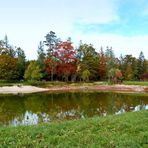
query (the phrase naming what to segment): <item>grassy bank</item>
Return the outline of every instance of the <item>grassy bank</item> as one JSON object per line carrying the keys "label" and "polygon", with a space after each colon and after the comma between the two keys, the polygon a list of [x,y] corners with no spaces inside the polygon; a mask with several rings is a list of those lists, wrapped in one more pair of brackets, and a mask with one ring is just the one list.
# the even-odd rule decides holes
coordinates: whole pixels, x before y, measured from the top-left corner
{"label": "grassy bank", "polygon": [[144,86],[148,86],[148,81],[124,81],[123,84],[128,85],[137,85]]}
{"label": "grassy bank", "polygon": [[97,117],[93,118],[74,121],[65,122],[61,123],[43,124],[35,126],[31,126],[13,127],[0,128],[0,141],[1,147],[25,147],[29,148],[38,147],[82,147],[87,148],[85,147],[109,148],[113,148],[117,147],[122,148],[137,148],[148,147],[148,111],[143,111],[139,112],[129,113],[126,114],[109,116],[105,117]]}
{"label": "grassy bank", "polygon": [[[0,83],[0,87],[5,86],[21,85],[29,85],[41,87],[45,87],[60,86],[83,86],[81,85],[85,86],[89,86],[104,85],[109,85],[111,84],[106,81],[101,81],[82,83],[84,82],[77,82],[75,83],[69,82],[53,81],[54,82],[48,81],[21,81],[23,82],[17,81],[2,81],[1,79]],[[123,84],[128,85],[133,85],[148,86],[148,81],[123,81],[122,85]]]}

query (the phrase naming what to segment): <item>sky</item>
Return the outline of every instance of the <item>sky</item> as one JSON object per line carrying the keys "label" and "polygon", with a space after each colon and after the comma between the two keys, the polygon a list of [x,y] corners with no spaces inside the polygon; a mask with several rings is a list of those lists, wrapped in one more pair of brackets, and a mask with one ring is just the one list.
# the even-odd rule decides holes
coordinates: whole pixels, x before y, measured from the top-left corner
{"label": "sky", "polygon": [[137,58],[142,50],[147,60],[148,58],[148,0],[0,0],[0,40],[4,39],[4,35],[8,36],[9,43],[18,47],[21,47],[25,52],[27,59],[36,59],[39,42],[45,40],[45,35],[52,30],[56,33],[56,35],[64,41],[71,36],[74,47],[78,47],[80,41],[81,39],[83,43],[92,44],[99,52],[101,45],[105,51],[107,46],[112,47],[114,51],[116,56],[131,54]]}

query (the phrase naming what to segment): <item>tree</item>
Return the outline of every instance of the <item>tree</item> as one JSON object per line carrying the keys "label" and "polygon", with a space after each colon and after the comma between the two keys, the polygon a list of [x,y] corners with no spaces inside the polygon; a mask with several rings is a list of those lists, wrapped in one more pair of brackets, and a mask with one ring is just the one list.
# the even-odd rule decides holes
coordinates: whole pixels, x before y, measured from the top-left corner
{"label": "tree", "polygon": [[38,48],[37,54],[38,52],[37,64],[38,64],[40,69],[41,69],[42,78],[45,79],[47,75],[46,71],[46,67],[45,62],[46,55],[44,51],[44,45],[42,41],[40,41]]}
{"label": "tree", "polygon": [[116,62],[114,53],[112,47],[111,48],[107,47],[106,51],[105,55],[106,54],[107,61],[106,66],[107,70],[107,74],[108,76],[109,72],[111,69],[116,67]]}
{"label": "tree", "polygon": [[93,79],[97,79],[98,75],[98,65],[95,63],[98,63],[98,54],[95,50],[95,49],[91,44],[87,45],[89,44],[82,44],[82,42],[77,50],[77,54],[78,62],[77,64],[79,65],[79,70],[80,78],[81,76],[83,72],[83,71],[87,69],[90,73],[90,79],[95,80]]}
{"label": "tree", "polygon": [[0,79],[3,80],[14,80],[18,79],[17,62],[17,59],[15,58],[13,58],[7,55],[0,55]]}
{"label": "tree", "polygon": [[122,64],[121,68],[122,66],[122,71],[124,79],[127,80],[136,80],[137,78],[137,59],[131,55],[125,55],[125,58],[124,56]]}
{"label": "tree", "polygon": [[46,71],[48,75],[51,79],[52,82],[54,78],[54,76],[56,73],[57,66],[56,68],[56,66],[57,62],[55,58],[55,57],[48,56],[45,60],[46,67]]}
{"label": "tree", "polygon": [[4,44],[5,44],[3,40],[0,40],[0,55],[6,54],[5,53],[5,49]]}
{"label": "tree", "polygon": [[70,75],[72,80],[72,75],[74,75],[76,71],[76,63],[77,61],[74,49],[72,45],[72,42],[70,41],[67,41],[59,43],[59,45],[57,47],[57,52],[54,53],[55,58],[57,61],[57,74],[60,78],[62,76],[67,82],[69,77],[70,77]]}
{"label": "tree", "polygon": [[85,70],[82,72],[82,76],[81,76],[83,80],[83,81],[88,82],[89,80],[90,74],[89,70],[85,69],[87,70]]}
{"label": "tree", "polygon": [[18,76],[19,80],[23,79],[26,66],[26,58],[24,50],[19,47],[16,49],[17,66],[18,74],[19,78]]}
{"label": "tree", "polygon": [[99,58],[98,62],[99,66],[98,71],[99,79],[104,80],[106,77],[107,72],[106,69],[106,65],[107,59],[104,52],[102,46],[99,53]]}
{"label": "tree", "polygon": [[121,83],[122,81],[122,74],[120,70],[115,68],[111,68],[113,69],[110,69],[108,75],[110,84],[111,83],[115,83],[113,84],[117,83]]}
{"label": "tree", "polygon": [[49,59],[52,60],[51,63],[50,67],[51,65],[51,81],[53,81],[54,72],[55,68],[55,62],[56,64],[55,60],[54,62],[55,58],[53,58],[53,55],[56,49],[57,44],[58,46],[59,40],[57,38],[56,34],[54,33],[56,32],[50,31],[45,37],[46,40],[44,42],[47,47],[47,56],[51,58]]}
{"label": "tree", "polygon": [[9,43],[7,35],[5,35],[4,40],[4,44],[5,48],[9,48],[10,47],[8,41]]}
{"label": "tree", "polygon": [[41,71],[36,61],[32,61],[32,63],[31,61],[27,68],[25,72],[24,78],[27,80],[40,80],[42,75],[41,76],[41,72],[39,71]]}
{"label": "tree", "polygon": [[139,80],[143,73],[144,74],[146,71],[146,64],[144,55],[142,51],[141,51],[138,59],[137,70],[137,72],[138,78]]}
{"label": "tree", "polygon": [[5,40],[1,40],[0,43],[0,55],[8,55],[12,57],[15,57],[15,51],[11,45],[9,45],[7,34],[4,39]]}
{"label": "tree", "polygon": [[55,47],[57,43],[57,37],[55,33],[56,32],[50,31],[45,37],[46,40],[44,42],[47,47],[48,47],[47,50],[47,54],[50,55],[54,52]]}

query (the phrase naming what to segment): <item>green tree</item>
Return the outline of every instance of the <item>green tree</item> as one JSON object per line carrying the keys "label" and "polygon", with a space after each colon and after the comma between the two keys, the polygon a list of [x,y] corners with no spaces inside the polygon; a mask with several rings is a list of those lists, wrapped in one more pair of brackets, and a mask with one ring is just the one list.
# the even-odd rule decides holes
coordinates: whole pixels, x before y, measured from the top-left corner
{"label": "green tree", "polygon": [[47,34],[46,34],[45,38],[46,40],[44,42],[47,47],[47,55],[51,56],[54,50],[57,43],[57,37],[55,33],[56,32],[51,31]]}
{"label": "green tree", "polygon": [[1,40],[0,43],[0,55],[8,55],[12,57],[15,57],[15,51],[13,47],[9,44],[7,34],[4,39],[5,40]]}
{"label": "green tree", "polygon": [[41,71],[36,61],[32,61],[32,63],[31,61],[27,68],[25,72],[24,78],[27,80],[40,80],[42,76],[41,73]]}
{"label": "green tree", "polygon": [[125,80],[136,80],[137,78],[137,59],[131,55],[125,55],[125,57],[123,59],[122,66],[122,70],[123,76]]}
{"label": "green tree", "polygon": [[9,43],[7,35],[5,35],[4,40],[4,44],[5,48],[9,48]]}
{"label": "green tree", "polygon": [[82,77],[83,81],[88,82],[89,80],[90,74],[89,70],[84,70],[82,73],[81,79]]}
{"label": "green tree", "polygon": [[42,78],[45,79],[47,77],[46,66],[45,62],[46,56],[45,52],[44,51],[44,45],[42,41],[40,41],[38,48],[37,54],[38,52],[37,64],[38,64],[40,69],[41,69]]}
{"label": "green tree", "polygon": [[106,54],[107,61],[106,65],[107,71],[108,74],[111,69],[116,67],[116,61],[113,49],[112,50],[112,46],[111,48],[107,47],[106,51],[105,55]]}
{"label": "green tree", "polygon": [[145,73],[146,71],[146,62],[143,52],[141,51],[138,59],[137,70],[138,79],[140,79],[141,75]]}
{"label": "green tree", "polygon": [[77,58],[78,60],[77,65],[79,65],[79,70],[80,78],[81,76],[83,72],[83,71],[87,69],[90,73],[90,79],[95,80],[97,79],[98,75],[98,53],[96,52],[94,47],[90,44],[89,45],[87,44],[82,44],[82,42],[77,50]]}
{"label": "green tree", "polygon": [[17,66],[17,67],[19,78],[18,76],[19,80],[23,79],[26,66],[26,58],[24,50],[19,47],[16,49]]}
{"label": "green tree", "polygon": [[57,63],[53,60],[55,59],[53,53],[54,55],[58,42],[59,42],[55,33],[56,32],[50,31],[45,37],[46,40],[44,42],[47,47],[47,57],[48,55],[47,59],[48,57],[52,60],[51,63],[51,81],[53,81],[54,72],[55,68],[55,63]]}

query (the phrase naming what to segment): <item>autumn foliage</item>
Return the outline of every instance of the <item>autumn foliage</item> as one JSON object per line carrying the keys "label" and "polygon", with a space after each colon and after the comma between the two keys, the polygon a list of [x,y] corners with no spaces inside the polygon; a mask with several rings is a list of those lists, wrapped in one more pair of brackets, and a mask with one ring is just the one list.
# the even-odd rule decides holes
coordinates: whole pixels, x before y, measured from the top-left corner
{"label": "autumn foliage", "polygon": [[90,81],[107,80],[113,83],[120,83],[124,80],[139,80],[148,81],[148,60],[145,59],[143,52],[140,52],[139,58],[134,57],[131,55],[124,55],[119,58],[115,57],[114,51],[113,51],[112,47],[107,47],[105,51],[101,46],[100,50],[93,47],[93,45],[80,42],[78,47],[74,48],[70,38],[65,41],[61,41],[52,30],[45,37],[45,41],[40,41],[37,52],[38,54],[37,60],[31,61],[26,61],[24,52],[19,46],[19,48],[12,46],[8,43],[8,39],[6,36],[4,40],[0,40],[0,80],[24,80],[22,79],[29,80],[47,80],[54,81],[52,80],[67,81],[83,81],[87,82]]}
{"label": "autumn foliage", "polygon": [[74,73],[75,75],[76,69],[76,63],[77,61],[75,52],[71,42],[65,41],[67,42],[62,42],[57,45],[54,50],[54,52],[52,52],[51,56],[48,56],[45,63],[46,63],[47,69],[48,74],[52,74],[53,72],[54,76],[56,74],[58,78],[63,79],[64,79],[68,80],[69,76],[73,75]]}
{"label": "autumn foliage", "polygon": [[17,59],[9,56],[7,55],[0,55],[0,79],[5,80],[16,80],[18,78],[17,65]]}

